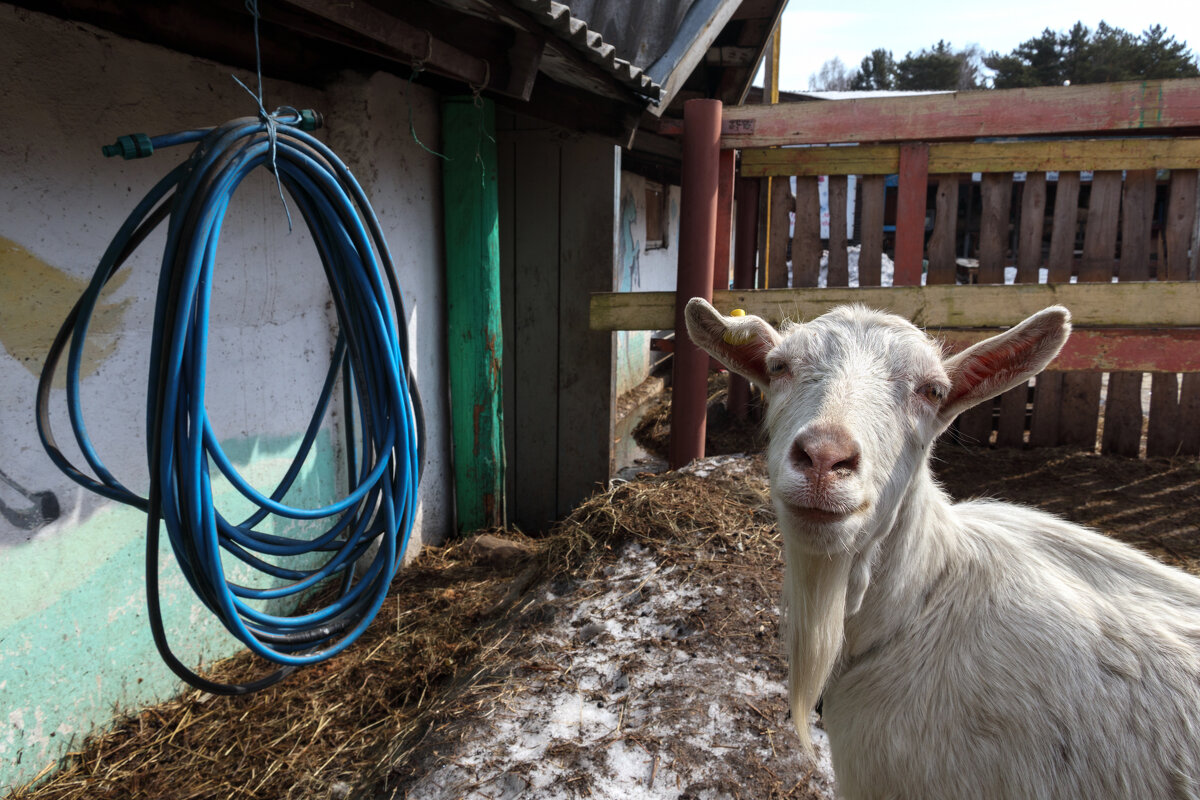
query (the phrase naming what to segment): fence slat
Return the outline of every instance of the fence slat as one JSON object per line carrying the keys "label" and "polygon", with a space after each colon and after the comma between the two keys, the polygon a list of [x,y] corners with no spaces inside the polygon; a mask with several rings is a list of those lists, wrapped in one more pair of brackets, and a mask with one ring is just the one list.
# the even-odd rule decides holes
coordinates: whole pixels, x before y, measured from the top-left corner
{"label": "fence slat", "polygon": [[1165,229],[1166,265],[1165,274],[1160,274],[1160,279],[1173,280],[1188,280],[1197,277],[1190,274],[1189,251],[1195,226],[1198,172],[1193,170],[1173,170],[1170,177]]}
{"label": "fence slat", "polygon": [[[1146,281],[1150,276],[1151,220],[1154,202],[1155,174],[1154,170],[1131,170],[1126,173],[1122,192],[1120,258],[1118,264],[1119,279],[1123,281]],[[1142,374],[1131,372],[1112,372],[1109,377],[1104,416],[1105,420],[1100,452],[1135,457],[1139,454],[1142,429],[1144,420],[1141,396]]]}
{"label": "fence slat", "polygon": [[[1155,374],[1154,379],[1164,388],[1152,387],[1150,432],[1164,431],[1158,438],[1163,443],[1151,450],[1148,436],[1147,455],[1172,456],[1177,454],[1194,455],[1200,452],[1200,374],[1183,374],[1182,387],[1176,382],[1176,376]],[[1192,242],[1196,227],[1198,172],[1194,169],[1173,169],[1168,188],[1165,229],[1163,233],[1164,258],[1159,262],[1159,280],[1194,280],[1193,267],[1194,256],[1188,252],[1200,246],[1200,242]],[[1156,417],[1156,409],[1165,415],[1160,422]]]}
{"label": "fence slat", "polygon": [[1047,264],[1048,270],[1048,282],[1053,283],[1068,283],[1075,267],[1075,246],[1078,229],[1078,206],[1080,190],[1080,176],[1078,172],[1060,173],[1057,183],[1051,241]]}
{"label": "fence slat", "polygon": [[1102,443],[1102,453],[1136,457],[1139,453],[1143,421],[1141,402],[1142,372],[1114,372],[1109,375],[1106,396]]}
{"label": "fence slat", "polygon": [[792,245],[792,285],[796,287],[817,287],[821,252],[820,229],[820,208],[818,178],[810,176],[802,176],[796,179],[796,205],[795,228]]}
{"label": "fence slat", "polygon": [[830,175],[828,179],[829,237],[829,248],[827,286],[848,286],[848,264],[846,219],[848,203],[848,175]]}
{"label": "fence slat", "polygon": [[774,178],[770,182],[769,232],[767,246],[767,271],[765,277],[766,288],[786,288],[788,284],[787,255],[790,236],[790,213],[794,207],[794,201],[787,178]]}
{"label": "fence slat", "polygon": [[[1075,245],[1078,227],[1078,205],[1080,185],[1079,172],[1060,172],[1056,184],[1050,247],[1047,258],[1048,281],[1053,284],[1068,284],[1075,265]],[[1030,430],[1030,446],[1053,446],[1061,443],[1062,438],[1060,419],[1062,412],[1064,373],[1048,371],[1038,376]]]}
{"label": "fence slat", "polygon": [[928,259],[927,285],[954,284],[956,277],[956,262],[955,247],[957,235],[957,218],[960,177],[956,174],[938,176],[937,185],[934,227],[927,245]]}
{"label": "fence slat", "polygon": [[[1028,173],[1021,192],[1018,235],[1016,283],[1037,283],[1042,254],[1042,241],[1046,201],[1046,173]],[[1030,386],[1026,383],[1013,388],[1001,395],[999,419],[997,429],[997,447],[1019,447],[1024,445],[1028,405],[1030,397]]]}
{"label": "fence slat", "polygon": [[1082,260],[1079,269],[1079,282],[1110,282],[1114,274],[1122,183],[1122,173],[1118,171],[1104,171],[1094,173],[1088,207]]}
{"label": "fence slat", "polygon": [[1118,276],[1121,281],[1145,281],[1150,279],[1150,257],[1152,249],[1151,226],[1155,200],[1156,175],[1154,170],[1127,171],[1123,191],[1120,253]]}
{"label": "fence slat", "polygon": [[1184,373],[1182,381],[1179,405],[1180,409],[1179,430],[1181,431],[1180,454],[1191,456],[1200,454],[1200,373]]}
{"label": "fence slat", "polygon": [[901,144],[897,196],[895,255],[895,285],[919,285],[922,271],[928,178],[928,145],[921,143]]}
{"label": "fence slat", "polygon": [[860,238],[859,285],[864,286],[881,286],[881,266],[886,185],[884,176],[871,175],[862,177],[860,182],[861,188],[862,209]]}
{"label": "fence slat", "polygon": [[979,246],[979,283],[1004,284],[1004,267],[1007,262],[1012,186],[1012,174],[987,173],[982,176],[981,193],[981,224]]}
{"label": "fence slat", "polygon": [[1055,446],[1059,439],[1059,417],[1061,408],[1062,388],[1064,373],[1056,371],[1046,371],[1036,377],[1033,409],[1031,414],[1029,442],[1032,447]]}
{"label": "fence slat", "polygon": [[[1009,222],[1011,208],[1012,174],[985,173],[982,177],[981,190],[981,215],[979,245],[979,267],[978,282],[984,284],[1003,284],[1008,250]],[[996,426],[997,406],[1001,407],[1000,416],[1009,422],[1005,437],[1012,443],[1015,414],[1011,408],[1006,416],[1003,410],[1003,398],[995,398],[966,411],[959,418],[958,426],[960,435],[965,441],[985,445],[989,443],[992,431]],[[1022,390],[1020,403],[1024,404],[1023,387],[1016,387],[1013,391]],[[1009,399],[1009,406],[1016,401]],[[1000,435],[997,429],[997,442]]]}
{"label": "fence slat", "polygon": [[[1083,254],[1079,269],[1079,282],[1111,282],[1115,264],[1115,253],[1118,228],[1122,174],[1115,171],[1094,172],[1089,199],[1084,239]],[[1097,441],[1102,380],[1102,373],[1076,373],[1064,377],[1060,433],[1062,443],[1094,449]]]}
{"label": "fence slat", "polygon": [[1044,172],[1027,173],[1022,196],[1017,258],[1017,282],[1037,283],[1042,260],[1042,247],[1047,197],[1046,176]]}
{"label": "fence slat", "polygon": [[1176,373],[1154,373],[1151,377],[1150,415],[1147,432],[1147,457],[1169,457],[1175,455],[1180,449],[1182,437],[1180,421],[1180,405],[1178,399],[1179,381]]}

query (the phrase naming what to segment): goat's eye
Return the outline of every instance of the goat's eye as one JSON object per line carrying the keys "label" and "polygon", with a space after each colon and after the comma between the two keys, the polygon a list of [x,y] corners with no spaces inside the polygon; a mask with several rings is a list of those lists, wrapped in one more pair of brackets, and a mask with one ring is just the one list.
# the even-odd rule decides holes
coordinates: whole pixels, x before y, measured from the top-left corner
{"label": "goat's eye", "polygon": [[769,378],[774,378],[781,377],[789,372],[786,362],[779,360],[769,360],[766,365],[766,370]]}
{"label": "goat's eye", "polygon": [[935,405],[939,405],[946,399],[948,392],[947,388],[943,384],[931,382],[921,385],[917,393],[927,401]]}

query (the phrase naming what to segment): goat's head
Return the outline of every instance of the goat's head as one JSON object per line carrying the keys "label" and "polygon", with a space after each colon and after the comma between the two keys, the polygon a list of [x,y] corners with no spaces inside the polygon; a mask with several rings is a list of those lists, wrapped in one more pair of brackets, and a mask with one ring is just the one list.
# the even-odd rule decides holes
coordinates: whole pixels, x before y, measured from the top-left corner
{"label": "goat's head", "polygon": [[930,445],[960,412],[1038,374],[1057,355],[1069,332],[1069,313],[1062,307],[1046,308],[1012,329],[945,359],[938,344],[904,318],[856,306],[839,307],[805,324],[785,324],[782,335],[757,316],[725,317],[699,297],[689,301],[685,314],[691,339],[727,366],[763,389],[767,400],[768,459],[774,504],[784,527],[802,549],[815,554],[855,553],[868,545],[873,532],[889,527],[916,467],[926,458]]}
{"label": "goat's head", "polygon": [[845,617],[858,611],[871,578],[872,556],[886,531],[892,530],[918,468],[922,469],[933,441],[960,412],[1038,374],[1056,355],[1069,334],[1069,313],[1062,307],[1050,307],[1009,330],[946,359],[937,344],[905,319],[856,306],[838,308],[808,323],[786,325],[781,336],[758,316],[726,317],[698,297],[687,305],[686,317],[690,338],[720,361],[760,386],[767,400],[768,457],[772,498],[784,537],[786,570],[784,602],[790,702],[801,744],[812,753],[807,719],[842,650]]}

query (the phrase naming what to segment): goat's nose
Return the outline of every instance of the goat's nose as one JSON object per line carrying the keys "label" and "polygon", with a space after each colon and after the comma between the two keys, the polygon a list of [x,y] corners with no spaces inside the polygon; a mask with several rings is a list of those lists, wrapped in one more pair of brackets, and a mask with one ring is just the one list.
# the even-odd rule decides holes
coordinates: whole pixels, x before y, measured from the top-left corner
{"label": "goat's nose", "polygon": [[793,464],[802,471],[818,478],[834,473],[845,474],[858,472],[861,455],[861,449],[850,432],[843,427],[832,425],[817,425],[804,429],[793,441],[790,454]]}

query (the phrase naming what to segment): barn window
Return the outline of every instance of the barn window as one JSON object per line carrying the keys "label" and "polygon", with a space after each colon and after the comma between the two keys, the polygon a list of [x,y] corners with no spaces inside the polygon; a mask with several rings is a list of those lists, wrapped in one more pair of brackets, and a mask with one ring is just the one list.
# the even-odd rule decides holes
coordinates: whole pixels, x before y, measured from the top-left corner
{"label": "barn window", "polygon": [[646,223],[645,235],[646,239],[645,250],[662,249],[668,247],[668,225],[669,215],[667,207],[668,193],[661,184],[653,183],[647,183],[645,191]]}

